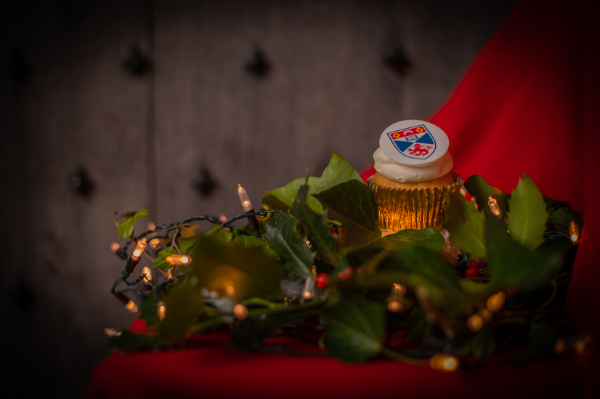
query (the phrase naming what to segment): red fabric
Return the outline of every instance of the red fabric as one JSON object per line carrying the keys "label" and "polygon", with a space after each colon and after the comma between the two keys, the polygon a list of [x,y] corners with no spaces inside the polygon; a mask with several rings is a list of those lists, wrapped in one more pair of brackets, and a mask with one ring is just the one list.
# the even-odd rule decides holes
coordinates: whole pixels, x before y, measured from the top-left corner
{"label": "red fabric", "polygon": [[[600,241],[600,234],[596,226],[600,220],[600,189],[594,175],[600,171],[600,78],[599,39],[594,23],[599,14],[581,1],[524,1],[517,5],[508,19],[483,50],[450,99],[430,120],[448,133],[456,171],[464,177],[479,173],[493,185],[508,192],[515,187],[520,176],[526,171],[546,196],[567,201],[584,216],[585,225],[568,298],[568,313],[580,328],[599,335],[600,318],[596,317],[600,299],[594,292],[600,273],[593,244]],[[443,374],[422,366],[413,366],[387,360],[377,360],[360,365],[348,365],[334,359],[244,353],[227,349],[228,338],[220,335],[207,335],[196,338],[186,350],[141,353],[125,355],[114,353],[96,369],[86,394],[87,398],[128,398],[173,397],[177,395],[209,397],[312,398],[329,397],[370,398],[388,395],[416,398],[580,397],[584,374],[586,397],[600,397],[594,378],[599,375],[600,356],[596,350],[591,356],[594,361],[584,362],[584,357],[554,358],[518,366],[494,367]],[[278,338],[270,342],[296,350],[315,350],[314,346],[289,338]],[[143,330],[143,322],[137,321],[133,328]],[[375,173],[372,169],[364,172],[363,178]]]}

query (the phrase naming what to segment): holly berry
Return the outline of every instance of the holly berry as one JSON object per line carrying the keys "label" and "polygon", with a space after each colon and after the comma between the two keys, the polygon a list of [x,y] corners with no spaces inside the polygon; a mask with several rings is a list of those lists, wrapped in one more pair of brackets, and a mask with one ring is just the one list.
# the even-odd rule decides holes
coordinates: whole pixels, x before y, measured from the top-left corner
{"label": "holly berry", "polygon": [[482,268],[487,266],[485,262],[473,262],[471,263],[467,263],[467,267],[472,268]]}
{"label": "holly berry", "polygon": [[465,275],[467,277],[478,277],[480,274],[478,269],[476,268],[470,268],[466,270]]}
{"label": "holly berry", "polygon": [[354,273],[354,269],[350,267],[345,268],[342,272],[338,273],[338,276],[339,280],[344,281],[346,281],[352,277]]}
{"label": "holly berry", "polygon": [[316,281],[316,285],[321,289],[326,289],[328,285],[329,281],[329,275],[328,275],[325,273],[320,273],[317,277]]}

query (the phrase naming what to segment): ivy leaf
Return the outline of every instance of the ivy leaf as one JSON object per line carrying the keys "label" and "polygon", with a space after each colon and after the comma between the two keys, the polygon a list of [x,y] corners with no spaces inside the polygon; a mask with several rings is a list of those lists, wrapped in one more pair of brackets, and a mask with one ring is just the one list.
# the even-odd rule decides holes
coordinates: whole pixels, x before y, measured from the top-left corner
{"label": "ivy leaf", "polygon": [[212,237],[219,242],[224,244],[227,243],[231,242],[232,238],[232,232],[229,231],[223,228],[217,226],[206,233],[205,233],[204,237]]}
{"label": "ivy leaf", "polygon": [[253,297],[263,297],[270,294],[281,295],[280,287],[284,269],[282,264],[275,258],[266,254],[261,247],[244,247],[235,243],[225,244],[212,237],[203,236],[194,250],[191,275],[196,276],[199,286],[216,292],[221,296],[226,296],[226,286],[234,286],[236,300],[240,301]]}
{"label": "ivy leaf", "polygon": [[107,346],[110,350],[117,349],[122,352],[125,353],[138,351],[144,349],[160,349],[165,343],[164,339],[155,333],[137,333],[127,330],[123,330],[120,335],[111,337],[108,340]]}
{"label": "ivy leaf", "polygon": [[433,326],[433,322],[427,318],[427,314],[422,308],[418,308],[409,315],[408,326],[408,339],[415,339],[421,336],[429,335]]}
{"label": "ivy leaf", "polygon": [[[175,248],[169,247],[162,250],[158,253],[155,261],[152,267],[154,269],[160,269],[166,271],[174,267],[165,260],[168,255],[173,255],[178,253]],[[176,240],[183,254],[187,255],[191,254],[194,248],[197,244],[200,238],[195,236],[194,237],[182,238],[181,237]]]}
{"label": "ivy leaf", "polygon": [[298,235],[295,228],[295,222],[289,215],[281,214],[274,214],[265,224],[265,228],[266,232],[265,237],[270,247],[278,254],[288,267],[292,278],[300,279],[312,276],[312,266],[314,263],[314,256],[307,246],[305,240]]}
{"label": "ivy leaf", "polygon": [[186,238],[195,236],[195,229],[199,227],[199,225],[193,225],[182,230],[180,234],[181,237]]}
{"label": "ivy leaf", "polygon": [[528,248],[533,249],[540,245],[544,240],[543,235],[548,215],[543,197],[534,183],[525,173],[522,180],[520,178],[517,188],[513,190],[512,195],[509,201],[510,212],[508,212],[509,224],[508,229],[513,240]]}
{"label": "ivy leaf", "polygon": [[146,321],[146,327],[149,327],[158,325],[159,320],[156,307],[154,294],[154,290],[151,290],[149,295],[146,300],[142,303],[140,307],[141,313],[139,318]]}
{"label": "ivy leaf", "polygon": [[384,324],[384,312],[382,307],[377,303],[361,297],[346,298],[339,303],[326,308],[322,313],[321,317],[326,331],[325,344],[328,354],[347,362],[363,362],[381,353],[382,347],[380,340]]}
{"label": "ivy leaf", "polygon": [[553,224],[556,230],[564,233],[569,235],[569,226],[571,221],[575,221],[580,231],[582,230],[583,226],[583,221],[580,214],[566,207],[562,207],[554,211],[552,211],[548,219],[549,223]]}
{"label": "ivy leaf", "polygon": [[291,210],[291,206],[287,206],[282,202],[272,195],[268,194],[261,199],[262,206],[266,208],[264,209],[273,209],[280,210],[284,212],[287,212]]}
{"label": "ivy leaf", "polygon": [[545,240],[542,244],[535,249],[535,252],[543,256],[553,258],[558,257],[562,257],[567,250],[571,247],[571,242],[569,238],[562,236],[556,237],[550,237]]}
{"label": "ivy leaf", "polygon": [[293,209],[298,221],[298,225],[303,234],[307,236],[312,246],[322,258],[325,262],[335,266],[339,266],[339,259],[337,251],[337,242],[332,235],[330,230],[326,223],[326,219],[323,215],[317,214],[312,211],[307,202],[307,195],[309,191],[309,186],[304,185],[299,188],[297,199],[294,202]]}
{"label": "ivy leaf", "polygon": [[[310,177],[308,183],[310,188],[307,199],[307,204],[312,211],[318,214],[323,213],[323,207],[319,201],[311,195],[320,193],[339,184],[352,180],[356,180],[364,184],[363,180],[353,167],[339,155],[334,153],[328,165],[320,178],[314,177]],[[293,204],[297,196],[301,186],[305,184],[306,178],[298,178],[287,184],[286,186],[265,192],[272,196],[281,203],[285,207],[275,206],[276,209],[280,209],[286,211],[293,208]]]}
{"label": "ivy leaf", "polygon": [[429,227],[421,230],[409,229],[402,230],[396,233],[385,236],[382,240],[383,240],[393,247],[398,249],[409,245],[414,244],[428,248],[440,254],[445,241],[443,236],[435,229],[431,227]]}
{"label": "ivy leaf", "polygon": [[465,200],[462,196],[454,195],[449,195],[446,209],[446,219],[444,226],[450,233],[452,241],[456,242],[461,250],[468,253],[474,257],[487,257],[487,249],[485,243],[485,217],[484,213],[477,212],[473,204]]}
{"label": "ivy leaf", "polygon": [[456,353],[463,356],[467,355],[472,353],[476,358],[480,358],[488,355],[492,353],[496,348],[496,342],[493,334],[491,330],[487,329],[484,329],[476,333],[463,344],[458,347]]}
{"label": "ivy leaf", "polygon": [[496,231],[492,233],[490,240],[490,254],[488,259],[490,272],[490,279],[488,285],[496,290],[517,289],[521,289],[524,291],[530,291],[548,283],[555,267],[557,264],[557,257],[545,257],[529,249],[516,241],[512,239],[501,231]]}
{"label": "ivy leaf", "polygon": [[134,214],[135,215],[130,216],[125,220],[119,223],[118,232],[118,236],[122,238],[126,238],[130,237],[133,231],[134,227],[136,221],[145,217],[150,216],[146,208],[144,208],[139,211]]}
{"label": "ivy leaf", "polygon": [[237,235],[237,229],[234,229],[234,233],[231,242],[237,243],[243,247],[247,248],[254,247],[258,247],[262,249],[266,254],[273,257],[279,261],[280,258],[276,251],[269,247],[267,241],[261,239],[255,236],[243,235]]}
{"label": "ivy leaf", "polygon": [[181,283],[177,289],[173,289],[167,293],[165,299],[166,313],[164,318],[159,325],[159,330],[162,337],[169,338],[174,338],[183,337],[190,326],[195,323],[203,310],[204,298],[198,289],[186,283]]}
{"label": "ivy leaf", "polygon": [[478,204],[488,217],[495,217],[487,205],[490,196],[496,199],[503,216],[505,217],[509,209],[509,201],[511,195],[503,192],[500,190],[490,185],[479,175],[472,175],[465,183],[465,187],[471,195],[476,198]]}
{"label": "ivy leaf", "polygon": [[381,238],[381,230],[377,221],[378,216],[377,205],[375,201],[373,193],[362,181],[350,180],[314,195],[326,209],[328,218],[340,221],[342,225],[339,242],[342,247],[355,246],[360,246]]}

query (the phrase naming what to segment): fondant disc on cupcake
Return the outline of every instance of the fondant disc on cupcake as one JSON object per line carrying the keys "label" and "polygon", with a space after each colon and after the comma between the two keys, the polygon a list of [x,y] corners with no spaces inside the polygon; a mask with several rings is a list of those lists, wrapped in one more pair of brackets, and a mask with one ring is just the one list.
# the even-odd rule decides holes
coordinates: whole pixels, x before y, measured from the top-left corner
{"label": "fondant disc on cupcake", "polygon": [[405,120],[393,124],[386,128],[380,137],[379,143],[383,153],[397,163],[404,165],[417,167],[430,165],[438,160],[448,151],[449,141],[447,136],[443,130],[431,123],[418,120]]}

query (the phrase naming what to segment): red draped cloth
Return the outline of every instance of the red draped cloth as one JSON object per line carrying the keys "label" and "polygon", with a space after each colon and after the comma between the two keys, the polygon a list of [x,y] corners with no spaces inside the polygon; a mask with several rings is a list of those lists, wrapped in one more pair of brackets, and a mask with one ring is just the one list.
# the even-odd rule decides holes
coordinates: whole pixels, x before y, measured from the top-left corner
{"label": "red draped cloth", "polygon": [[[595,246],[600,240],[600,232],[596,226],[600,221],[600,190],[597,175],[600,171],[600,38],[595,25],[599,10],[591,1],[531,1],[520,2],[502,26],[481,52],[451,97],[430,120],[448,134],[456,172],[465,178],[473,174],[480,174],[491,184],[510,193],[523,173],[527,173],[546,196],[569,202],[584,218],[584,227],[568,296],[568,315],[579,328],[600,338],[600,298],[595,291],[600,275]],[[194,338],[187,349],[122,355],[115,352],[96,368],[86,394],[86,398],[125,398],[190,396],[207,397],[314,398],[327,397],[370,398],[388,395],[413,398],[454,397],[460,398],[551,397],[599,397],[600,351],[596,348],[591,355],[544,359],[519,366],[511,365],[445,374],[433,371],[424,366],[414,366],[387,360],[377,360],[359,365],[350,365],[331,358],[300,357],[277,354],[249,354],[227,349],[228,338],[220,335],[207,335]],[[270,342],[293,350],[314,351],[316,346],[288,338],[275,338]],[[372,168],[363,173],[364,179],[375,172]],[[143,322],[135,322],[134,328],[143,330]]]}

